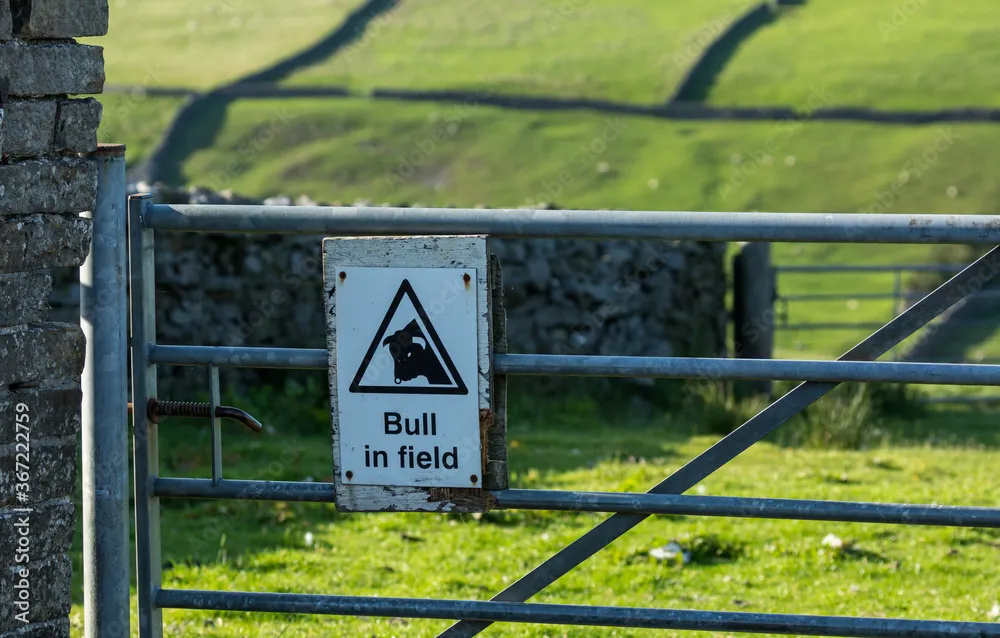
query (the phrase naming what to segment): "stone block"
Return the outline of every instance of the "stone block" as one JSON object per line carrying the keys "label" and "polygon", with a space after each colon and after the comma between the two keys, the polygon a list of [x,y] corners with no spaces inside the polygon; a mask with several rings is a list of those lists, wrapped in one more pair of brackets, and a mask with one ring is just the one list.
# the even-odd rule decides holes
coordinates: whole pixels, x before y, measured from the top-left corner
{"label": "stone block", "polygon": [[16,37],[27,38],[60,39],[91,36],[102,36],[107,34],[109,23],[109,12],[107,0],[11,0],[11,11],[13,19],[13,32]]}
{"label": "stone block", "polygon": [[97,183],[97,162],[88,158],[60,158],[22,161],[0,166],[0,214],[59,213],[75,213],[92,210],[96,203]]}
{"label": "stone block", "polygon": [[13,445],[0,448],[0,508],[29,506],[69,495],[74,491],[77,472],[77,442],[74,436],[69,438],[32,442],[28,466],[29,478],[29,488],[25,502],[18,499],[15,490],[16,481],[15,471],[24,467],[23,456],[19,461],[23,464],[18,467],[18,458]]}
{"label": "stone block", "polygon": [[0,41],[2,41],[10,39],[12,34],[12,18],[9,0],[0,0]]}
{"label": "stone block", "polygon": [[73,504],[67,496],[33,506],[30,512],[24,513],[16,512],[12,509],[0,510],[0,555],[5,557],[6,564],[12,564],[16,556],[26,554],[34,561],[39,561],[45,558],[68,552],[73,537],[75,509]]}
{"label": "stone block", "polygon": [[85,338],[82,330],[79,326],[68,324],[45,323],[5,328],[0,328],[0,384],[11,389],[38,387],[43,381],[58,380],[77,380],[82,374],[85,356]]}
{"label": "stone block", "polygon": [[0,273],[18,272],[51,268],[78,267],[84,262],[89,251],[92,229],[91,220],[70,214],[62,215],[39,214],[35,215],[0,216]]}
{"label": "stone block", "polygon": [[11,100],[5,106],[4,124],[0,129],[0,148],[4,154],[14,157],[21,157],[45,155],[51,153],[57,114],[57,103],[53,100]]}
{"label": "stone block", "polygon": [[52,288],[52,278],[44,272],[0,274],[0,327],[41,321],[48,308],[47,300]]}
{"label": "stone block", "polygon": [[93,98],[67,100],[41,99],[15,99],[8,102],[5,109],[4,125],[0,129],[0,151],[13,158],[35,157],[55,153],[89,153],[97,149],[97,132],[102,116],[102,105]]}
{"label": "stone block", "polygon": [[69,94],[94,94],[102,92],[105,80],[103,47],[79,44],[72,42],[47,42],[31,43],[19,40],[11,40],[0,44],[0,67],[9,75],[10,85],[9,92],[12,97],[36,97]]}
{"label": "stone block", "polygon": [[[71,607],[71,583],[72,565],[68,555],[62,554],[39,562],[31,561],[25,566],[20,565],[10,566],[6,562],[0,574],[0,636],[7,637],[9,632],[20,638],[24,636],[43,636],[47,638],[56,634],[46,633],[49,626],[59,627],[59,623],[48,625],[49,621],[61,621],[68,618]],[[30,610],[28,618],[33,624],[25,625],[14,616],[19,613],[14,604],[15,586],[22,578],[27,581]],[[36,630],[37,623],[46,623],[46,630]],[[27,569],[26,576],[22,575],[21,569]]]}
{"label": "stone block", "polygon": [[[15,443],[17,431],[24,432],[26,426],[31,440],[36,440],[76,436],[81,426],[82,391],[78,382],[72,381],[41,382],[38,387],[25,388],[12,391],[5,387],[0,389],[0,448]],[[22,416],[22,428],[18,430],[17,419],[17,406],[22,402],[28,409],[22,408],[21,414],[27,414],[27,420]]]}
{"label": "stone block", "polygon": [[52,150],[57,153],[67,152],[80,153],[89,153],[97,149],[97,133],[102,117],[102,104],[93,98],[73,100],[67,100],[59,102]]}
{"label": "stone block", "polygon": [[0,634],[0,638],[70,638],[70,622],[67,617],[41,623],[33,623],[8,633],[4,633]]}

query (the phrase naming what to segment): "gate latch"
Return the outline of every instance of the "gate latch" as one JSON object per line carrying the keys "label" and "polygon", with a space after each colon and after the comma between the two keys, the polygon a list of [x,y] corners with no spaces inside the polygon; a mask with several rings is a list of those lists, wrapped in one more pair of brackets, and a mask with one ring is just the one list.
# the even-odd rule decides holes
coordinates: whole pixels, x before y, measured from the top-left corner
{"label": "gate latch", "polygon": [[[161,417],[168,417],[211,418],[211,407],[209,403],[195,402],[163,401],[151,398],[147,406],[147,415],[150,421],[158,423]],[[219,418],[224,418],[237,421],[254,433],[260,433],[263,429],[262,424],[255,418],[244,410],[229,406],[217,406],[215,416]],[[133,404],[129,402],[128,407],[130,413],[133,413]]]}

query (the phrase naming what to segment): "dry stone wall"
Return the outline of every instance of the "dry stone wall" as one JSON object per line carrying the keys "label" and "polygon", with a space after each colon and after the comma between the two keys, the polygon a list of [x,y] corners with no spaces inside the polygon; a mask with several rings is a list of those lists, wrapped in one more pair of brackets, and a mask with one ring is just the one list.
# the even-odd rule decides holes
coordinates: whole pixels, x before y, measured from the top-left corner
{"label": "dry stone wall", "polygon": [[81,419],[81,377],[86,347],[77,314],[63,314],[64,323],[50,321],[48,303],[53,287],[53,276],[73,279],[89,250],[92,226],[78,214],[94,207],[97,187],[97,164],[85,155],[95,150],[102,106],[94,99],[68,97],[100,93],[104,83],[102,48],[76,43],[74,37],[105,35],[109,24],[107,0],[0,0],[0,96],[3,116],[0,122],[0,401],[0,638],[69,636],[71,562],[67,554],[75,526],[75,510],[70,498],[77,476],[77,442]]}

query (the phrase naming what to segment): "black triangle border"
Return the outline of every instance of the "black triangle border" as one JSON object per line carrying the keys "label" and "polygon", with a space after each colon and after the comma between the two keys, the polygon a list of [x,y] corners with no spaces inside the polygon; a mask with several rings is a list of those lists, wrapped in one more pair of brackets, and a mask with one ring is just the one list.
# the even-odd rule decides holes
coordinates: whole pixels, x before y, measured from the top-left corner
{"label": "black triangle border", "polygon": [[[437,333],[408,279],[404,279],[389,308],[349,388],[349,392],[356,393],[362,392],[388,394],[402,394],[467,395],[469,391]],[[361,381],[379,347],[379,342],[405,295],[409,297],[419,317],[423,322],[429,337],[435,344],[447,369],[457,384],[453,387],[409,387],[397,385],[387,386],[360,386]]]}

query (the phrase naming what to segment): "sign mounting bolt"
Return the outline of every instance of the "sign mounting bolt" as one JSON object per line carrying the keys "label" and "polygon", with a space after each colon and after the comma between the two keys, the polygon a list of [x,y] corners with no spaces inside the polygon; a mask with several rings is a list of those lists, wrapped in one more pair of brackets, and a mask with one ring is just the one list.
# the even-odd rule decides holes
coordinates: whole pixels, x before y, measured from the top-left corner
{"label": "sign mounting bolt", "polygon": [[353,477],[353,472],[351,471],[347,471],[345,474],[346,478],[350,481]]}
{"label": "sign mounting bolt", "polygon": [[474,484],[478,482],[478,476],[474,474],[470,476],[470,481]]}
{"label": "sign mounting bolt", "polygon": [[341,271],[339,274],[339,277],[341,281],[345,280],[347,275],[345,271]]}

